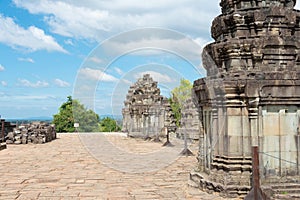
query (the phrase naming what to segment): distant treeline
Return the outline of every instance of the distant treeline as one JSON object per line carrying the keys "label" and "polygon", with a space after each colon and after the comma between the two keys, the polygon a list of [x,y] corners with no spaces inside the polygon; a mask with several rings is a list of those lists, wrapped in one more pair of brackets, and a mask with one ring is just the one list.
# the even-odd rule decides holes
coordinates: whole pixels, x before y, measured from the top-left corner
{"label": "distant treeline", "polygon": [[24,124],[28,124],[30,123],[39,121],[40,122],[51,123],[52,121],[52,119],[6,119],[4,120],[13,124],[19,124],[17,125]]}

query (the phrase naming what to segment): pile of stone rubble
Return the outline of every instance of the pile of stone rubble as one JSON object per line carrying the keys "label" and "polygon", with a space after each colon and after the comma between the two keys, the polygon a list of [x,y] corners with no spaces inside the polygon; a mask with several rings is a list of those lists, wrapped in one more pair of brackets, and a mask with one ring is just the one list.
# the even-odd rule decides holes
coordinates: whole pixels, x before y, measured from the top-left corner
{"label": "pile of stone rubble", "polygon": [[52,141],[52,140],[56,139],[56,132],[55,127],[54,125],[41,122],[34,122],[32,123],[18,126],[18,127],[13,129],[13,131],[8,133],[6,136],[6,143],[9,144],[25,144],[29,143],[40,144]]}

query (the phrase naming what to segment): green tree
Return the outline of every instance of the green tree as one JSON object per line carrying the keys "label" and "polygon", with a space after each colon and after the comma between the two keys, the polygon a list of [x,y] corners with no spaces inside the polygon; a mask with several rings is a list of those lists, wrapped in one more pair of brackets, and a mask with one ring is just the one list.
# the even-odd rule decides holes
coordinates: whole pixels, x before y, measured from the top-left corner
{"label": "green tree", "polygon": [[181,109],[179,104],[177,100],[172,96],[173,97],[169,98],[170,105],[175,118],[175,122],[177,127],[181,126],[180,125],[181,113]]}
{"label": "green tree", "polygon": [[99,117],[96,113],[91,110],[86,109],[78,100],[73,100],[71,96],[66,97],[68,98],[67,102],[63,103],[59,109],[59,113],[54,115],[53,123],[55,124],[57,132],[75,132],[74,123],[79,123],[79,127],[77,130],[80,132],[94,132],[99,131],[98,126],[99,121]]}
{"label": "green tree", "polygon": [[193,86],[192,85],[190,81],[185,79],[181,79],[180,84],[178,87],[174,88],[171,92],[171,97],[169,100],[173,112],[175,117],[176,123],[176,124],[179,128],[180,124],[181,114],[181,110],[186,100],[191,97],[191,90]]}
{"label": "green tree", "polygon": [[104,117],[106,118],[101,119],[99,125],[101,133],[102,132],[111,132],[120,131],[121,129],[121,127],[117,124],[116,120],[113,119],[109,117]]}
{"label": "green tree", "polygon": [[52,124],[53,122],[55,125],[57,133],[58,132],[73,132],[75,131],[74,124],[74,120],[72,108],[72,97],[70,96],[66,97],[68,98],[67,102],[63,103],[60,107],[59,109],[59,113],[54,115]]}

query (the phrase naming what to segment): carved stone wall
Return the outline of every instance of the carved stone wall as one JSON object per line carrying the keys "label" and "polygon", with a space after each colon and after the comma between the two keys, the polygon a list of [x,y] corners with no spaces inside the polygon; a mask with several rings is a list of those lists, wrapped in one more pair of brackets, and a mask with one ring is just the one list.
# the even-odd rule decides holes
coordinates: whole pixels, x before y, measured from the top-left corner
{"label": "carved stone wall", "polygon": [[157,85],[157,82],[152,79],[149,74],[145,74],[142,78],[138,79],[138,81],[131,86],[126,97],[124,104],[125,106],[122,111],[123,117],[123,121],[122,132],[128,132],[128,136],[135,137],[152,138],[158,136],[162,133],[162,129],[165,127],[170,131],[174,131],[175,126],[175,122],[168,99],[160,95],[160,90]]}
{"label": "carved stone wall", "polygon": [[222,0],[220,4],[222,8],[222,14],[213,21],[211,32],[215,42],[205,47],[203,53],[203,64],[207,71],[207,78],[195,80],[193,89],[197,97],[200,113],[200,118],[203,122],[204,134],[199,146],[199,168],[200,174],[194,173],[191,177],[204,189],[219,191],[227,196],[242,195],[247,193],[251,187],[251,146],[258,145],[260,153],[260,166],[261,182],[271,184],[272,180],[299,181],[300,177],[299,165],[300,161],[299,125],[300,115],[300,12],[292,9],[297,1],[285,0]]}

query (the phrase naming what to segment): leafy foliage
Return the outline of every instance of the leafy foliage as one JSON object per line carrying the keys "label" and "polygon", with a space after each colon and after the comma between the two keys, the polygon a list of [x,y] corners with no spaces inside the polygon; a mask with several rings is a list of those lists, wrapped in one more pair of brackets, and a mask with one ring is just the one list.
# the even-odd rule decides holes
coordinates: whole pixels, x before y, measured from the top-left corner
{"label": "leafy foliage", "polygon": [[75,131],[74,124],[75,122],[80,124],[78,125],[80,125],[78,129],[79,132],[94,132],[99,130],[98,127],[99,117],[96,113],[91,110],[86,109],[78,100],[73,100],[71,96],[66,97],[68,98],[67,102],[63,103],[59,109],[59,113],[54,115],[53,123],[55,124],[57,132],[73,132]]}
{"label": "leafy foliage", "polygon": [[57,133],[58,132],[73,132],[75,131],[74,124],[74,120],[72,108],[72,97],[70,96],[68,96],[68,100],[60,106],[59,111],[59,113],[54,115],[53,118],[53,123],[55,124]]}
{"label": "leafy foliage", "polygon": [[109,117],[104,117],[106,118],[101,119],[99,125],[101,133],[102,132],[111,132],[120,131],[121,129],[121,127],[117,124],[116,120],[113,119]]}
{"label": "leafy foliage", "polygon": [[181,112],[180,106],[178,102],[177,101],[173,99],[173,95],[170,99],[169,97],[169,100],[173,114],[174,114],[176,125],[178,127],[180,126]]}
{"label": "leafy foliage", "polygon": [[172,95],[169,101],[171,105],[172,110],[174,114],[176,122],[176,124],[179,128],[180,124],[181,114],[181,110],[186,100],[191,97],[191,93],[192,85],[190,81],[185,79],[181,79],[180,84],[179,86],[175,88],[171,91],[171,95]]}

